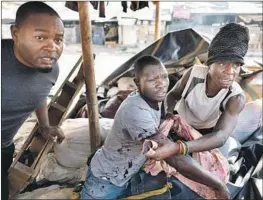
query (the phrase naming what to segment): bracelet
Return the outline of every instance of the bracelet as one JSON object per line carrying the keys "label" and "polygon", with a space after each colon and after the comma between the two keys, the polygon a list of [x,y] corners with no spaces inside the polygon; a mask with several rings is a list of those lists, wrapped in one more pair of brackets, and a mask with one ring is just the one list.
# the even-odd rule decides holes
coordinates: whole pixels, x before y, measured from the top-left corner
{"label": "bracelet", "polygon": [[184,141],[181,142],[184,144],[186,151],[185,150],[185,154],[186,156],[189,152],[188,146],[186,142]]}
{"label": "bracelet", "polygon": [[185,148],[181,140],[179,140],[176,142],[179,146],[179,153],[183,155],[184,155],[185,149]]}
{"label": "bracelet", "polygon": [[188,146],[185,141],[179,140],[178,139],[177,143],[179,146],[179,150],[180,154],[185,155],[187,155],[189,151],[188,148]]}
{"label": "bracelet", "polygon": [[184,143],[182,141],[183,151],[183,155],[186,155],[186,147]]}
{"label": "bracelet", "polygon": [[181,145],[180,141],[175,142],[179,145],[179,154],[183,154],[180,152],[182,151],[181,146]]}

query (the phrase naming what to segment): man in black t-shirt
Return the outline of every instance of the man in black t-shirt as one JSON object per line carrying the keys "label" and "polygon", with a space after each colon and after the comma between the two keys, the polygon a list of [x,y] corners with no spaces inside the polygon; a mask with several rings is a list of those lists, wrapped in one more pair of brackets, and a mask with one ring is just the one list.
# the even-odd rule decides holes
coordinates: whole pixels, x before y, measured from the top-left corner
{"label": "man in black t-shirt", "polygon": [[18,130],[31,113],[35,111],[39,122],[40,130],[41,134],[47,139],[61,143],[64,138],[63,132],[57,127],[50,126],[48,117],[47,104],[47,97],[52,87],[55,83],[57,79],[59,71],[57,61],[61,55],[63,48],[64,26],[62,21],[58,14],[49,6],[42,2],[27,2],[19,7],[17,11],[15,25],[11,25],[12,40],[2,40],[2,61],[1,66],[2,82],[1,93],[2,97],[1,102],[1,148],[2,162],[1,166],[2,170],[2,194],[1,196],[3,200],[9,199],[8,184],[8,171],[13,159],[14,148],[13,139]]}

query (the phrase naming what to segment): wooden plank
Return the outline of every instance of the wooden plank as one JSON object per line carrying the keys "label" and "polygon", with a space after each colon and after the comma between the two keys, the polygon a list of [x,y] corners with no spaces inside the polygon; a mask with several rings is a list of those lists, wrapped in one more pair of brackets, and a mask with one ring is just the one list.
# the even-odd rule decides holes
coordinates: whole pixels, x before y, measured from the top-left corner
{"label": "wooden plank", "polygon": [[42,149],[41,155],[37,161],[35,165],[35,168],[32,174],[32,180],[34,180],[38,174],[41,165],[39,164],[41,163],[45,160],[45,156],[50,152],[54,144],[52,143],[54,142],[48,141],[46,144],[45,148]]}
{"label": "wooden plank", "polygon": [[11,196],[12,196],[20,192],[24,187],[31,179],[31,176],[34,170],[31,168],[19,162],[17,162],[15,166],[9,168],[9,192]]}
{"label": "wooden plank", "polygon": [[36,124],[32,131],[23,145],[20,151],[15,158],[10,167],[14,167],[18,161],[20,157],[21,157],[25,150],[27,150],[27,149],[31,142],[34,136],[36,131],[37,131],[38,127],[38,124]]}
{"label": "wooden plank", "polygon": [[52,102],[52,103],[49,109],[48,114],[51,127],[52,126],[56,126],[60,123],[59,122],[63,115],[66,110],[66,108],[58,104],[59,103]]}
{"label": "wooden plank", "polygon": [[[38,136],[37,140],[43,140],[43,146],[39,148],[42,150],[39,152],[32,165],[28,166],[18,161],[26,150],[27,150],[34,141],[36,132],[38,128],[38,124],[36,124],[34,128],[25,142],[22,147],[20,151],[16,157],[9,170],[9,182],[11,183],[10,188],[10,194],[14,195],[20,192],[29,184],[34,180],[38,173],[40,168],[40,163],[44,160],[46,155],[49,153],[53,146],[53,142],[45,140],[42,136]],[[73,100],[76,96],[76,91],[79,92],[79,87],[84,85],[83,75],[82,77],[83,83],[76,81],[76,78],[80,78],[79,74],[75,75],[74,80],[77,82],[73,83],[69,82],[69,80],[78,68],[81,70],[81,64],[82,58],[81,56],[67,77],[56,93],[52,98],[48,106],[49,110],[48,112],[50,120],[50,124],[54,126],[59,124],[64,120],[64,115],[67,111],[67,110],[71,105]],[[63,99],[67,102],[63,105],[60,104],[56,101]],[[60,97],[61,93],[65,96]]]}
{"label": "wooden plank", "polygon": [[42,137],[44,136],[41,136],[44,141],[46,141],[44,144],[44,145],[41,150],[38,154],[33,163],[31,166],[32,169],[36,169],[35,168],[37,164],[38,162],[39,164],[39,160],[43,153],[48,143],[48,141],[44,138]]}
{"label": "wooden plank", "polygon": [[68,107],[67,106],[70,100],[74,94],[76,90],[76,87],[72,87],[72,85],[71,85],[67,83],[66,83],[63,88],[62,91],[61,95],[58,98],[56,102],[58,104],[64,107]]}
{"label": "wooden plank", "polygon": [[[84,80],[81,81],[83,82],[79,82],[79,83],[74,94],[71,99],[68,103],[67,110],[73,105],[75,99],[80,96],[80,93],[82,88],[84,84]],[[64,112],[63,116],[62,116],[59,124],[61,124],[67,117],[69,113],[68,112]]]}
{"label": "wooden plank", "polygon": [[[65,85],[67,85],[72,88],[76,89],[76,87],[77,87],[75,83],[72,82],[74,81],[71,82],[67,80],[65,83]],[[84,78],[84,77],[83,76],[83,78]]]}
{"label": "wooden plank", "polygon": [[158,1],[155,2],[156,7],[155,14],[155,28],[154,39],[156,40],[160,38],[160,2]]}
{"label": "wooden plank", "polygon": [[94,152],[101,143],[100,137],[98,105],[97,103],[96,88],[95,76],[93,56],[92,39],[91,25],[91,21],[89,11],[89,1],[78,1],[79,20],[81,37],[82,50],[83,62],[83,67],[86,86],[86,94],[89,118],[89,126],[91,146],[91,151]]}
{"label": "wooden plank", "polygon": [[72,69],[68,75],[65,79],[65,80],[58,89],[54,96],[52,97],[52,101],[55,101],[56,99],[59,95],[62,90],[63,87],[65,83],[66,80],[67,82],[74,73],[77,69],[77,68],[81,66],[82,58],[82,57],[81,55],[77,62]]}

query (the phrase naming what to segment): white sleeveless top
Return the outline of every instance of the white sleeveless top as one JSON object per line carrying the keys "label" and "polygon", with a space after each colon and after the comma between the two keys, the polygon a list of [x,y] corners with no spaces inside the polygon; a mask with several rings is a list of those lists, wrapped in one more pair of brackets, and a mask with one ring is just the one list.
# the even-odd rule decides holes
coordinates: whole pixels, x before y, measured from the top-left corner
{"label": "white sleeveless top", "polygon": [[213,128],[216,124],[220,116],[225,108],[226,103],[230,97],[234,96],[238,94],[243,93],[243,91],[237,82],[233,82],[232,86],[228,89],[221,89],[216,96],[211,98],[206,96],[206,79],[208,72],[208,67],[204,65],[194,65],[191,72],[190,76],[183,92],[181,100],[177,103],[175,109],[178,113],[180,115],[192,126],[196,129],[202,129]]}

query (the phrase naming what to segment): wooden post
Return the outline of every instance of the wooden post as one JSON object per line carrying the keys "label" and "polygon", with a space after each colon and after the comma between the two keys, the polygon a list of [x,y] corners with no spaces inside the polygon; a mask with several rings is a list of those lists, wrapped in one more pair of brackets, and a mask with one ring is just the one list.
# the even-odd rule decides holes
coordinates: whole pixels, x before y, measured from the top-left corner
{"label": "wooden post", "polygon": [[154,4],[156,5],[155,16],[155,32],[154,39],[156,40],[160,38],[160,2],[158,1]]}
{"label": "wooden post", "polygon": [[91,21],[89,13],[89,1],[79,1],[78,4],[79,18],[81,37],[83,61],[83,66],[86,88],[86,100],[88,108],[89,124],[90,136],[91,152],[94,152],[101,142],[100,137],[99,119],[98,110],[98,106],[96,92],[96,87],[94,67],[94,63],[92,43],[92,32]]}

